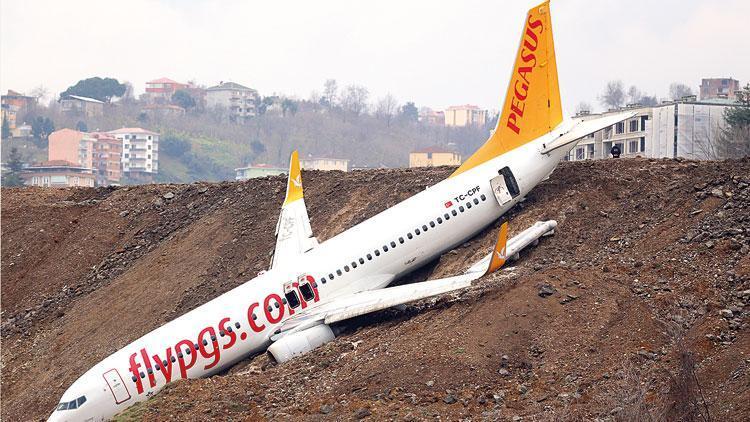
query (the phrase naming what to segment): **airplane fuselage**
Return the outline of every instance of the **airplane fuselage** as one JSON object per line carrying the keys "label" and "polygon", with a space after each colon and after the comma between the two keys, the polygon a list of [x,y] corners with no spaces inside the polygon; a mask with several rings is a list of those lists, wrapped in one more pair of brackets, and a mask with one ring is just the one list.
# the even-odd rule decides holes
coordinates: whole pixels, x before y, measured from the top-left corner
{"label": "airplane fuselage", "polygon": [[[543,144],[551,140],[570,124],[565,121],[550,133],[425,190],[326,241],[301,256],[295,265],[274,268],[143,336],[100,362],[80,377],[63,395],[61,404],[85,397],[84,406],[54,412],[50,420],[104,420],[128,407],[153,395],[168,383],[179,379],[205,377],[224,370],[245,357],[265,351],[277,326],[296,312],[345,294],[382,288],[400,276],[414,270],[468,239],[495,221],[552,172],[560,160],[573,147],[560,149],[545,155],[539,153]],[[500,177],[510,192],[503,204],[496,196],[490,181]],[[295,288],[300,303],[295,306],[286,299],[285,290]]]}

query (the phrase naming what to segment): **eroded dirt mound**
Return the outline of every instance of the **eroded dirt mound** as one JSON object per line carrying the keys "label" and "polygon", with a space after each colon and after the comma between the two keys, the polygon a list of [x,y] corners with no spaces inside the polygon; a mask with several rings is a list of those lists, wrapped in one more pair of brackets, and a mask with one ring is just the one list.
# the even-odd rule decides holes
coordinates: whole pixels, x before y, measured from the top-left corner
{"label": "eroded dirt mound", "polygon": [[[467,291],[362,318],[341,327],[343,335],[321,349],[283,365],[271,366],[264,356],[248,359],[222,376],[178,382],[151,400],[128,410],[122,419],[330,419],[425,419],[440,415],[449,419],[639,419],[699,419],[709,413],[713,419],[746,420],[750,417],[750,340],[747,334],[750,288],[750,160],[708,163],[637,159],[564,164],[511,213],[511,233],[542,219],[558,219],[558,231],[507,269],[484,279]],[[238,183],[139,186],[130,188],[70,190],[2,189],[2,420],[24,420],[46,418],[64,389],[93,364],[159,325],[236,286],[267,267],[274,241],[273,231],[284,194],[284,178],[277,177]],[[322,241],[448,176],[450,168],[332,173],[304,172],[306,199],[314,232]],[[494,240],[495,228],[490,228],[411,278],[453,274],[486,252]]]}

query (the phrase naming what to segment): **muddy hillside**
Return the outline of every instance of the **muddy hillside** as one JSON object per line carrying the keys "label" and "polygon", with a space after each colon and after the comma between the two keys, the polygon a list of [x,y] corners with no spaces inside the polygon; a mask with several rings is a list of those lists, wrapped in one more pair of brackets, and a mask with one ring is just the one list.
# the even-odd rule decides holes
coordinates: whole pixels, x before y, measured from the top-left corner
{"label": "muddy hillside", "polygon": [[[635,159],[565,163],[510,213],[511,235],[540,219],[557,219],[558,231],[504,270],[482,279],[465,291],[360,318],[345,325],[341,337],[312,353],[282,365],[272,365],[265,356],[248,358],[224,374],[207,379],[176,382],[158,395],[118,416],[123,420],[343,420],[358,419],[419,420],[427,419],[518,420],[750,420],[750,161],[710,162]],[[249,182],[58,190],[32,188],[2,190],[2,421],[40,420],[48,416],[66,387],[94,364],[140,336],[249,279],[268,266],[279,208],[284,197],[284,177],[272,177]],[[322,241],[447,177],[451,168],[303,173],[306,198],[314,233]],[[455,274],[488,251],[496,234],[493,226],[405,281]]]}

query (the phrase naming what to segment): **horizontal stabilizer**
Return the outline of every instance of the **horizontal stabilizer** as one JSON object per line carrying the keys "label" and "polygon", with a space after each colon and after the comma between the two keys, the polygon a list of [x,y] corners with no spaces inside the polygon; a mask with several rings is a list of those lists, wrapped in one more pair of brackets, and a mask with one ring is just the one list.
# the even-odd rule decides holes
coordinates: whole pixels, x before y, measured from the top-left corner
{"label": "horizontal stabilizer", "polygon": [[561,135],[552,141],[543,145],[541,153],[546,154],[559,148],[567,146],[597,131],[613,125],[627,119],[634,117],[637,113],[633,111],[628,111],[602,117],[585,119],[578,118],[573,127],[567,132]]}

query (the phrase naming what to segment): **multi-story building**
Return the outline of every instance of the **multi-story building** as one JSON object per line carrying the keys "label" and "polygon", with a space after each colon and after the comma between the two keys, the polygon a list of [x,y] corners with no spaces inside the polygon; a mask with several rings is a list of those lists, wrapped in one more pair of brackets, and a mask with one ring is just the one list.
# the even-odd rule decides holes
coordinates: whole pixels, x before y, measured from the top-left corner
{"label": "multi-story building", "polygon": [[95,184],[95,176],[90,168],[83,167],[75,163],[62,160],[51,160],[46,162],[36,164],[26,167],[21,174],[26,185],[48,187],[93,187]]}
{"label": "multi-story building", "polygon": [[700,87],[700,100],[703,101],[717,99],[736,100],[736,92],[740,90],[740,85],[739,81],[731,78],[703,78]]}
{"label": "multi-story building", "polygon": [[311,170],[321,170],[326,171],[337,170],[347,172],[349,169],[349,160],[347,159],[318,157],[309,157],[307,158],[300,159],[300,164],[302,169]]}
{"label": "multi-story building", "polygon": [[256,115],[256,103],[259,97],[257,91],[255,90],[233,82],[221,82],[218,86],[211,87],[206,90],[206,106],[210,109],[222,108],[227,110],[230,121],[244,123],[248,120]]}
{"label": "multi-story building", "polygon": [[418,117],[418,121],[426,124],[443,126],[445,123],[445,112],[441,111],[435,111],[426,107],[419,111]]}
{"label": "multi-story building", "polygon": [[95,139],[94,145],[93,162],[93,167],[95,171],[97,185],[101,186],[116,185],[120,184],[122,176],[122,152],[123,142],[112,135],[107,133],[95,132],[90,135]]}
{"label": "multi-story building", "polygon": [[487,119],[487,110],[481,110],[478,106],[466,104],[468,105],[454,106],[448,107],[444,113],[445,126],[465,127],[466,126],[483,126]]}
{"label": "multi-story building", "polygon": [[188,88],[187,84],[177,82],[168,78],[161,78],[147,82],[146,81],[145,98],[149,103],[156,104],[169,104],[174,93],[179,90]]}
{"label": "multi-story building", "polygon": [[258,164],[254,165],[235,169],[235,179],[240,181],[254,178],[258,178],[277,175],[286,174],[288,170],[284,168],[275,167],[267,164]]}
{"label": "multi-story building", "polygon": [[450,166],[461,165],[461,155],[454,151],[441,147],[433,146],[416,150],[410,153],[409,158],[409,167],[421,167]]}
{"label": "multi-story building", "polygon": [[104,110],[104,102],[96,99],[74,95],[70,95],[60,100],[61,111],[65,113],[81,115],[86,117],[101,116]]}
{"label": "multi-story building", "polygon": [[123,128],[108,132],[108,134],[123,142],[122,143],[122,168],[123,176],[127,177],[130,181],[143,183],[153,181],[153,177],[158,173],[158,152],[159,134],[140,128]]}
{"label": "multi-story building", "polygon": [[94,144],[95,140],[89,134],[72,129],[65,128],[51,133],[48,139],[48,160],[56,162],[61,161],[66,161],[87,169],[93,169]]}
{"label": "multi-story building", "polygon": [[24,95],[14,91],[8,90],[6,95],[2,95],[0,99],[2,118],[3,120],[8,122],[9,128],[11,131],[17,127],[17,120],[19,115],[22,117],[36,105],[36,98]]}
{"label": "multi-story building", "polygon": [[[722,130],[726,125],[724,118],[725,109],[733,105],[688,100],[684,101],[667,102],[651,107],[632,107],[637,114],[632,118],[596,132],[580,141],[567,158],[573,161],[588,159],[599,159],[611,157],[611,150],[614,145],[618,146],[623,157],[674,158],[685,158],[702,160],[728,158],[732,153],[723,147]],[[603,114],[578,116],[585,119],[591,116],[599,116],[614,113],[622,110],[614,110]]]}

